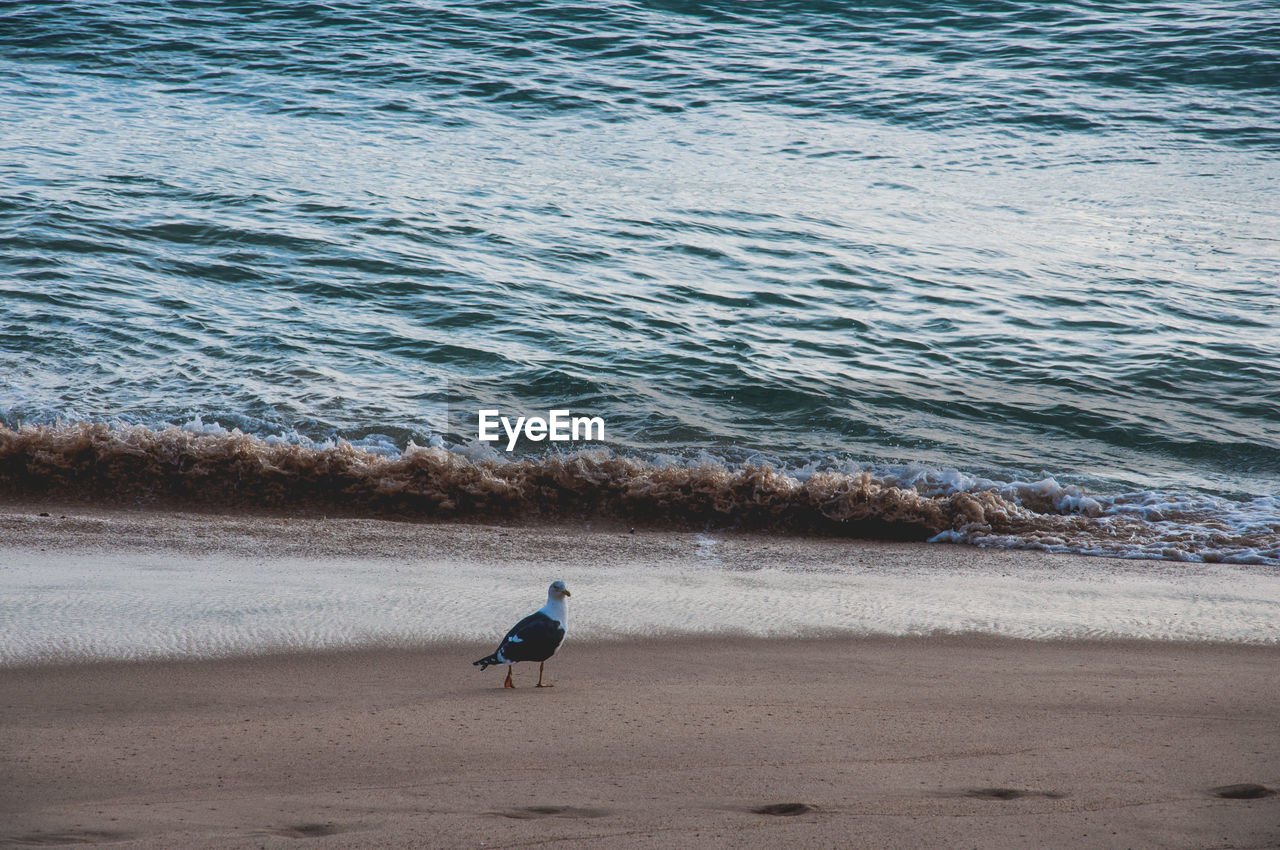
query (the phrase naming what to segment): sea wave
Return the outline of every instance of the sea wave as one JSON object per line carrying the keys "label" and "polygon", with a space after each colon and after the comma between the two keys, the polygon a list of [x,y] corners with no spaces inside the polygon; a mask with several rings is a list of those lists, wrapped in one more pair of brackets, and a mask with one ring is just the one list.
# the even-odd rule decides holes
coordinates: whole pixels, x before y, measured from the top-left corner
{"label": "sea wave", "polygon": [[1151,491],[1117,494],[1093,493],[1046,478],[1035,482],[1001,482],[946,470],[790,469],[767,463],[730,463],[709,458],[649,460],[597,449],[513,459],[442,444],[404,447],[261,437],[196,421],[184,427],[153,428],[89,423],[0,428],[0,491],[10,497],[278,511],[326,511],[427,520],[460,519],[479,522],[605,519],[653,527],[774,530],[780,533],[959,543],[1154,559],[1280,565],[1280,503],[1273,497],[1234,501],[1224,497]]}

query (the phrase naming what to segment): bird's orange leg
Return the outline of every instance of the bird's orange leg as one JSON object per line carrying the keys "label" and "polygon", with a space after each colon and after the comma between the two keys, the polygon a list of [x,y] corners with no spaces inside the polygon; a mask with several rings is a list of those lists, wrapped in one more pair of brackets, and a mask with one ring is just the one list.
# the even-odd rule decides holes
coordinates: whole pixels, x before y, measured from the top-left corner
{"label": "bird's orange leg", "polygon": [[512,673],[513,665],[508,664],[507,669],[507,674],[504,683],[503,688],[513,688],[515,687],[512,681]]}
{"label": "bird's orange leg", "polygon": [[546,663],[541,661],[539,671],[539,680],[536,686],[540,688],[547,687],[553,687],[551,683],[544,684],[542,680],[543,678],[543,670]]}

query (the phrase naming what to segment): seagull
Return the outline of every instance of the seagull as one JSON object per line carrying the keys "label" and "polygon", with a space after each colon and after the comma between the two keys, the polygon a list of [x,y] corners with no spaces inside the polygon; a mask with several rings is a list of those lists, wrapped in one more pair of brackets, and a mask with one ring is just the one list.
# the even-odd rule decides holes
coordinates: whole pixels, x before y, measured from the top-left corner
{"label": "seagull", "polygon": [[546,604],[536,612],[522,619],[507,633],[494,653],[472,663],[482,670],[499,663],[509,665],[503,688],[515,688],[512,679],[512,664],[523,661],[536,661],[540,663],[537,687],[553,687],[543,682],[543,671],[545,663],[558,649],[565,637],[566,609],[565,599],[571,595],[563,581],[557,580],[550,585]]}

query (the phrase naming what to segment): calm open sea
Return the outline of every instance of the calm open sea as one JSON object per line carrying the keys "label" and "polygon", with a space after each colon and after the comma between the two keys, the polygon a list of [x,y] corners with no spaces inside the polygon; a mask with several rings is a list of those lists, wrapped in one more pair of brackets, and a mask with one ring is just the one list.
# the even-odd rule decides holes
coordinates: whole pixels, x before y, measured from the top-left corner
{"label": "calm open sea", "polygon": [[[321,457],[342,439],[438,478],[441,464],[511,467],[504,451],[476,446],[470,425],[480,407],[526,416],[561,407],[606,420],[606,448],[577,479],[615,493],[693,468],[741,500],[745,466],[772,463],[778,492],[808,488],[813,517],[892,523],[904,499],[950,506],[916,523],[933,539],[1157,557],[1280,564],[1280,20],[1275,2],[627,2],[30,2],[0,2],[0,426],[0,475],[9,489],[39,493],[59,466],[63,491],[84,474],[85,423],[109,424],[82,489],[112,489],[101,452],[203,452],[207,465],[236,428],[266,454],[286,443]],[[728,526],[764,514],[712,493],[688,518]],[[563,461],[564,446],[525,443],[513,454],[524,477]],[[611,495],[615,515],[657,515]],[[464,510],[449,494],[419,512]],[[875,504],[858,514],[831,505],[865,497]],[[978,494],[977,514],[955,499]]]}

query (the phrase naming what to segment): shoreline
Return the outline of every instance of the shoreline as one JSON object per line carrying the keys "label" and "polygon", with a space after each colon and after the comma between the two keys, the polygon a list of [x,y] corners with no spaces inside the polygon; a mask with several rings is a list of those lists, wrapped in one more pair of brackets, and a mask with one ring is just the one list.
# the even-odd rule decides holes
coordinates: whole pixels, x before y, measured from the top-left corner
{"label": "shoreline", "polygon": [[666,456],[636,457],[603,448],[525,457],[477,457],[464,450],[410,445],[390,455],[341,441],[314,445],[229,431],[77,422],[12,430],[0,425],[0,489],[8,500],[96,500],[102,504],[148,504],[160,510],[233,510],[243,514],[369,517],[395,521],[626,526],[671,532],[744,530],[766,536],[922,542],[943,541],[1108,556],[1280,566],[1280,529],[1276,528],[1274,500],[1262,490],[1252,496],[1153,490],[1091,492],[1048,475],[1037,480],[991,480],[943,470],[884,470],[779,466],[706,457],[694,464]]}
{"label": "shoreline", "polygon": [[[1117,652],[1140,654],[1149,649],[1158,653],[1241,652],[1243,657],[1259,657],[1280,663],[1280,645],[1219,641],[1164,640],[1120,637],[1088,638],[1064,637],[1028,638],[977,632],[941,632],[933,634],[838,633],[774,637],[729,633],[716,634],[688,633],[639,638],[629,636],[585,639],[575,638],[571,643],[604,651],[643,646],[657,653],[669,649],[679,653],[700,646],[787,644],[799,646],[856,645],[874,652],[888,648],[926,650],[931,645],[991,651],[1034,652],[1040,648],[1087,651],[1091,646]],[[469,656],[489,655],[497,641],[460,640],[452,642],[363,643],[332,647],[273,647],[216,655],[121,657],[68,657],[0,665],[0,675],[30,676],[122,672],[145,668],[211,668],[232,665],[346,664],[365,658],[420,655]],[[537,668],[526,662],[516,670],[532,671],[535,679]],[[558,656],[549,665],[564,660]]]}
{"label": "shoreline", "polygon": [[270,558],[347,556],[383,560],[410,557],[453,557],[471,562],[510,557],[512,534],[539,554],[562,549],[568,538],[575,548],[590,546],[590,555],[604,554],[630,561],[646,559],[659,563],[688,559],[689,541],[714,540],[728,544],[717,556],[728,569],[748,569],[785,560],[789,567],[819,571],[849,560],[850,553],[864,556],[871,566],[903,566],[914,560],[922,568],[970,569],[987,562],[1010,568],[1031,566],[1080,571],[1094,565],[1122,572],[1154,572],[1170,575],[1191,575],[1225,566],[1280,578],[1280,565],[1156,559],[943,541],[935,542],[835,535],[775,533],[756,529],[649,527],[608,518],[556,519],[497,518],[484,522],[460,518],[375,517],[360,513],[182,506],[58,501],[0,496],[0,547],[73,552],[99,552],[122,549],[187,554],[219,553]]}
{"label": "shoreline", "polygon": [[1034,639],[1141,640],[1274,646],[1280,644],[1280,569],[1132,560],[970,546],[765,535],[751,532],[675,532],[586,523],[480,525],[454,522],[431,524],[355,518],[295,517],[93,508],[48,505],[0,505],[0,612],[8,612],[0,641],[0,667],[92,659],[215,657],[382,646],[419,647],[489,639],[540,602],[546,583],[561,577],[575,590],[571,632],[574,640],[647,641],[681,635],[806,638],[877,635],[989,635]]}

